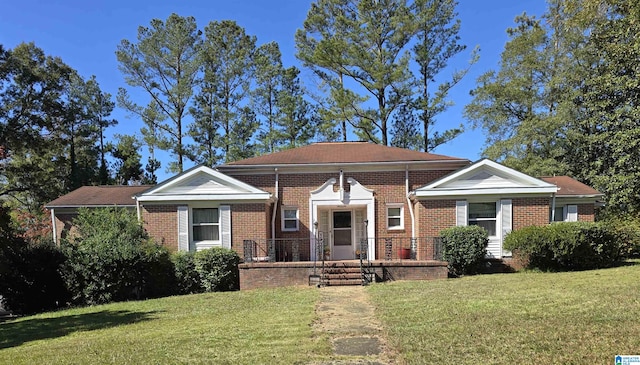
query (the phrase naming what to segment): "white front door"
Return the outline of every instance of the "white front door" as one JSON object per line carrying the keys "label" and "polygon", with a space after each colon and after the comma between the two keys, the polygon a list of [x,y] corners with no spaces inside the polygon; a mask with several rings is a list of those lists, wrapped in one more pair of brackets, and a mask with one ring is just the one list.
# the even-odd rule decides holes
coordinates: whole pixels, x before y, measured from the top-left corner
{"label": "white front door", "polygon": [[354,258],[353,238],[352,221],[352,211],[332,211],[332,233],[333,237],[332,244],[332,260],[345,260]]}

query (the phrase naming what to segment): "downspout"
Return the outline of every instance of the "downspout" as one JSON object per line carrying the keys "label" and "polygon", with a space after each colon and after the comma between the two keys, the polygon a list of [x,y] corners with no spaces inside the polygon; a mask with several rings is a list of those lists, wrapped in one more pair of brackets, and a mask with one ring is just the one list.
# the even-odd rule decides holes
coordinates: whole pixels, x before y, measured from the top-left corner
{"label": "downspout", "polygon": [[136,201],[136,206],[137,216],[138,222],[141,222],[141,209],[139,201],[136,196],[134,198]]}
{"label": "downspout", "polygon": [[54,208],[51,208],[52,229],[52,231],[54,244],[56,245],[58,244],[57,235],[57,229],[56,225],[55,218]]}
{"label": "downspout", "polygon": [[271,236],[272,240],[276,240],[275,227],[275,222],[277,210],[279,193],[278,194],[279,186],[279,182],[278,169],[276,168],[274,169],[275,175],[275,196],[272,214],[271,221]]}
{"label": "downspout", "polygon": [[556,193],[552,193],[552,200],[551,217],[551,223],[555,222],[555,215],[556,197]]}
{"label": "downspout", "polygon": [[407,202],[409,209],[411,220],[412,239],[416,238],[415,229],[415,218],[412,203],[410,198],[409,183],[409,174],[408,165],[406,165],[405,176],[405,180],[406,196]]}
{"label": "downspout", "polygon": [[340,200],[343,201],[344,201],[344,182],[343,175],[344,177],[343,171],[344,170],[340,169],[340,175],[339,180],[340,188],[339,186]]}

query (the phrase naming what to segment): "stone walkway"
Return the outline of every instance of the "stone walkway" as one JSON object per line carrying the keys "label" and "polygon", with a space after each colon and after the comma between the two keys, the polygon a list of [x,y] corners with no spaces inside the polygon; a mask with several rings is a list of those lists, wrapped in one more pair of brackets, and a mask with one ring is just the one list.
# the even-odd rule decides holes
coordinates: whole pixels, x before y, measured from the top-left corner
{"label": "stone walkway", "polygon": [[375,317],[373,307],[363,286],[346,286],[342,287],[321,287],[321,299],[315,309],[319,319],[314,325],[314,330],[329,335],[335,355],[328,361],[319,364],[325,365],[362,364],[377,365],[395,364],[394,355],[387,347],[383,336],[382,327]]}

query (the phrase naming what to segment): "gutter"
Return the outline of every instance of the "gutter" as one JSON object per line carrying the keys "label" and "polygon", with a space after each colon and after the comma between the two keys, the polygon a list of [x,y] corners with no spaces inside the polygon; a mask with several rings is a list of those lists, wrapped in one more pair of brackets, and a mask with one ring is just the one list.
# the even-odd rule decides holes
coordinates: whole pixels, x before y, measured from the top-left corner
{"label": "gutter", "polygon": [[411,194],[409,190],[409,168],[407,164],[405,171],[405,184],[406,198],[410,214],[411,220],[412,239],[416,238],[415,235],[415,217],[413,208],[412,203],[410,198]]}
{"label": "gutter", "polygon": [[278,168],[274,168],[275,178],[275,189],[272,215],[271,220],[271,237],[275,242],[276,237],[275,222],[277,210],[279,195],[279,185]]}

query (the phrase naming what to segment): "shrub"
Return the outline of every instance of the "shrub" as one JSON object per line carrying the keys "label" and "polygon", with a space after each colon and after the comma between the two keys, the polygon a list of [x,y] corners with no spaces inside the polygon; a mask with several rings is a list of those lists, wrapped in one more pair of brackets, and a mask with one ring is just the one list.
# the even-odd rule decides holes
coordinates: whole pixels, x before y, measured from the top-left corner
{"label": "shrub", "polygon": [[612,266],[625,257],[625,251],[618,234],[615,230],[605,224],[599,223],[575,222],[563,222],[540,227],[528,227],[512,232],[505,238],[504,247],[523,257],[528,267],[544,270],[577,270],[592,269]]}
{"label": "shrub", "polygon": [[195,266],[200,278],[200,283],[203,290],[207,292],[239,290],[239,275],[238,266],[240,259],[236,252],[228,249],[218,247],[200,251],[195,253]]}
{"label": "shrub", "polygon": [[486,248],[488,244],[488,236],[487,231],[478,226],[460,226],[446,229],[441,232],[443,247],[443,259],[448,262],[448,266],[450,274],[455,275],[476,274],[482,268],[486,254]]}
{"label": "shrub", "polygon": [[49,244],[28,244],[22,240],[16,238],[11,240],[4,238],[0,244],[0,292],[6,309],[14,313],[29,314],[55,309],[65,305],[69,297],[61,275],[60,270],[65,258],[58,248]]}
{"label": "shrub", "polygon": [[178,252],[172,255],[172,259],[175,271],[176,285],[178,294],[189,294],[200,293],[204,291],[203,287],[201,285],[201,280],[199,272],[196,270],[195,257],[194,252]]}
{"label": "shrub", "polygon": [[64,270],[65,281],[72,295],[73,302],[77,304],[97,304],[110,302],[163,296],[175,293],[175,277],[169,253],[165,248],[150,241],[147,235],[133,213],[124,209],[109,208],[107,209],[82,209],[74,223],[77,227],[77,233],[73,238],[73,242],[66,242],[62,245],[67,258]]}
{"label": "shrub", "polygon": [[29,244],[15,232],[11,225],[11,219],[7,208],[0,206],[0,296],[2,296],[5,308],[15,313],[28,314],[54,309],[67,303],[68,295],[59,271],[64,258],[60,251],[51,244]]}

